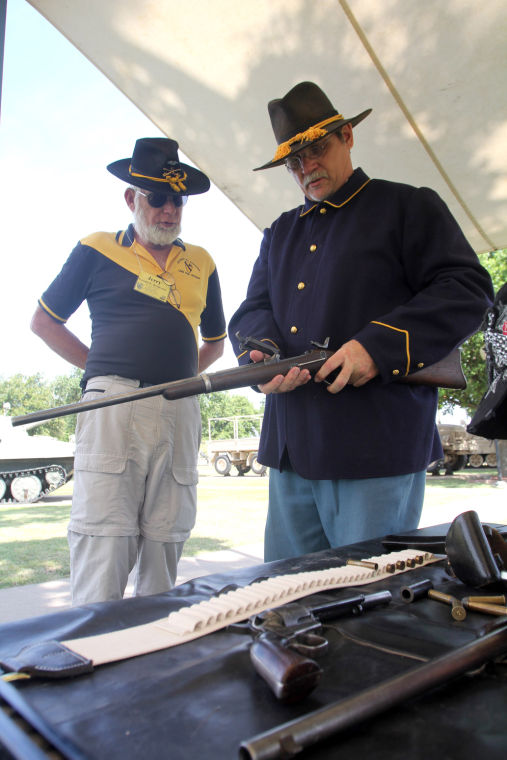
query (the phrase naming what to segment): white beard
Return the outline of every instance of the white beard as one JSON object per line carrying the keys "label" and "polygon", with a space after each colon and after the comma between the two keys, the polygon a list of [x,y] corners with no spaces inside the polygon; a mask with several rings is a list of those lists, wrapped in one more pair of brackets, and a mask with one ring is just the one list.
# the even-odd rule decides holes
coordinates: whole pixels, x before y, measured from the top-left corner
{"label": "white beard", "polygon": [[136,193],[134,200],[135,208],[133,213],[135,229],[140,238],[152,245],[159,246],[169,246],[178,238],[181,232],[181,225],[168,229],[159,225],[147,225],[145,218],[144,213]]}

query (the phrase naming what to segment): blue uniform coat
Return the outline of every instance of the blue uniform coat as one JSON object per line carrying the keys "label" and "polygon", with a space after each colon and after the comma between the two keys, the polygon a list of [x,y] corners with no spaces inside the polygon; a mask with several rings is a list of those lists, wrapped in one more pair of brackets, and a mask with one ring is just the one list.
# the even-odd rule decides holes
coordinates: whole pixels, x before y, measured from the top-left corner
{"label": "blue uniform coat", "polygon": [[324,384],[309,383],[289,393],[268,395],[258,458],[261,463],[280,469],[285,451],[294,470],[304,478],[319,479],[383,477],[420,471],[442,454],[435,423],[437,389],[397,384],[394,379],[440,360],[477,329],[493,295],[491,280],[444,203],[433,190],[368,178],[360,168],[330,199],[317,203],[307,200],[304,205],[282,214],[265,232],[259,256],[254,266],[246,298],[229,323],[229,333],[241,364],[249,361],[248,352],[241,355],[235,331],[277,344],[283,356],[297,355],[310,348],[310,340],[322,341],[329,336],[332,351],[354,337],[366,348],[378,366],[380,375],[359,389],[349,386],[336,395],[328,392]]}

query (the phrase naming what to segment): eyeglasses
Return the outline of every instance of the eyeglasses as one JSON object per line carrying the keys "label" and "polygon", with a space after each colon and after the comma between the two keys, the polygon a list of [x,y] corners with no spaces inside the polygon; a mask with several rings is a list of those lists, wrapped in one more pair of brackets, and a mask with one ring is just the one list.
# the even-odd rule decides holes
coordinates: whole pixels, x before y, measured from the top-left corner
{"label": "eyeglasses", "polygon": [[154,208],[160,208],[164,206],[166,202],[170,201],[176,208],[180,208],[181,206],[185,205],[188,199],[188,196],[161,192],[154,192],[146,193],[139,190],[135,191],[146,197],[149,205]]}
{"label": "eyeglasses", "polygon": [[313,160],[317,159],[324,155],[328,148],[331,140],[328,137],[327,139],[316,142],[305,149],[296,153],[285,160],[285,164],[288,170],[292,172],[295,172],[303,168],[303,159]]}

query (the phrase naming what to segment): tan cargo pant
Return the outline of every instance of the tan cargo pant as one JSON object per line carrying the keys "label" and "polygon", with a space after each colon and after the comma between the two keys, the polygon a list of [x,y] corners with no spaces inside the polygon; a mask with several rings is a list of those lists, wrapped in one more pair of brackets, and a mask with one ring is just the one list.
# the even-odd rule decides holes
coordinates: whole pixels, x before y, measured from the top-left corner
{"label": "tan cargo pant", "polygon": [[[69,526],[69,544],[71,555],[71,587],[73,605],[122,598],[130,571],[137,562],[136,594],[151,594],[169,590],[174,585],[179,557],[195,522],[196,508],[197,461],[201,430],[199,406],[196,397],[168,402],[161,395],[79,414],[77,422],[73,501]],[[83,401],[129,392],[138,386],[138,382],[116,376],[95,377],[88,382]]]}

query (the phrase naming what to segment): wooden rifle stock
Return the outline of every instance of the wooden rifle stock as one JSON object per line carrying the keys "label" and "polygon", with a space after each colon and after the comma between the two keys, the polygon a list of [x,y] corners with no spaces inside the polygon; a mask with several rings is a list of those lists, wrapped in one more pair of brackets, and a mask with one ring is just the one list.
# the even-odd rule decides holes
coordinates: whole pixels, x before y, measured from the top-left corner
{"label": "wooden rifle stock", "polygon": [[466,379],[463,373],[461,363],[461,352],[460,348],[455,348],[450,354],[434,364],[423,368],[405,377],[399,378],[399,382],[462,390],[466,388]]}
{"label": "wooden rifle stock", "polygon": [[[303,354],[285,359],[272,358],[259,362],[228,369],[209,374],[205,373],[192,377],[166,383],[140,388],[131,392],[88,401],[82,401],[24,415],[12,417],[12,425],[17,426],[33,422],[37,422],[154,396],[162,394],[167,400],[174,400],[196,395],[247,387],[266,383],[279,374],[285,375],[292,367],[307,368],[313,375],[334,352],[322,349],[314,349]],[[460,389],[466,388],[466,381],[461,368],[460,353],[458,347],[447,357],[435,364],[417,371],[405,377],[397,377],[396,382]]]}
{"label": "wooden rifle stock", "polygon": [[470,643],[355,695],[323,708],[245,741],[240,745],[239,756],[242,760],[274,760],[278,758],[290,758],[330,736],[380,714],[410,698],[418,696],[507,652],[507,624],[504,620],[497,629]]}

